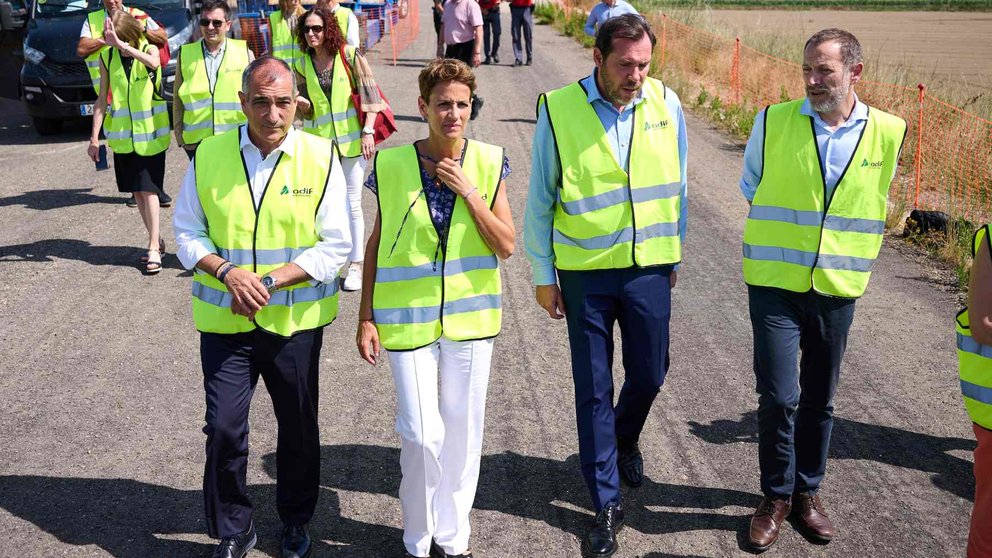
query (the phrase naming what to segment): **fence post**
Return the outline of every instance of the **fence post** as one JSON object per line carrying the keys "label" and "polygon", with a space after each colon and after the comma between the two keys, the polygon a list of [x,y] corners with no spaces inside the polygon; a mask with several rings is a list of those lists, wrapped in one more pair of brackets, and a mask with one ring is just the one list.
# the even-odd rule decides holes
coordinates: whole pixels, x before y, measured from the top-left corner
{"label": "fence post", "polygon": [[663,21],[661,37],[661,66],[664,67],[665,63],[666,56],[667,38],[667,24],[668,18],[667,14],[662,14]]}
{"label": "fence post", "polygon": [[925,85],[919,82],[918,87],[919,92],[918,97],[919,102],[917,128],[917,145],[914,159],[915,183],[914,209],[919,209],[919,199],[921,186],[922,164],[922,147],[924,136],[923,119],[925,92]]}
{"label": "fence post", "polygon": [[735,44],[731,72],[731,87],[735,105],[740,103],[740,46],[741,42],[739,36],[735,40]]}

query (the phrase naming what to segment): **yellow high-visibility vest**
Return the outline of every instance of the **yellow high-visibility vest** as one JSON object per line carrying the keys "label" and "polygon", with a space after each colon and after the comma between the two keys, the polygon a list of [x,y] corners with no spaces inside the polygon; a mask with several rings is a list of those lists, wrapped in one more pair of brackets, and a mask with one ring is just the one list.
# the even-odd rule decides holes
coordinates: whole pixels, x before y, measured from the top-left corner
{"label": "yellow high-visibility vest", "polygon": [[[118,49],[109,49],[101,52],[101,59],[108,71],[112,99],[105,116],[104,129],[108,147],[118,154],[134,153],[144,156],[154,155],[166,151],[170,142],[170,123],[166,102],[158,93],[162,75],[161,67],[151,74],[145,65],[137,60],[132,60],[130,72],[125,71]],[[150,45],[143,38],[137,47],[144,52]]]}
{"label": "yellow high-visibility vest", "polygon": [[871,269],[882,244],[887,206],[887,193],[896,168],[906,129],[903,119],[872,108],[848,167],[836,186],[830,199],[826,199],[826,185],[811,118],[800,112],[804,99],[769,106],[765,112],[765,136],[762,175],[745,225],[743,245],[743,276],[748,285],[772,287],[803,293],[812,289],[818,293],[843,298],[858,298],[863,294],[869,280]]}
{"label": "yellow high-visibility vest", "polygon": [[[958,315],[956,320],[957,340],[957,351],[959,363],[960,382],[964,403],[972,421],[987,429],[992,429],[992,346],[980,344],[972,337],[968,309],[964,308]],[[976,231],[973,243],[973,258],[977,254],[983,238],[992,238],[989,224]]]}
{"label": "yellow high-visibility vest", "polygon": [[[497,257],[482,238],[463,199],[457,197],[446,240],[440,238],[431,219],[422,184],[418,156],[413,144],[379,151],[375,159],[381,229],[373,301],[373,315],[382,346],[389,350],[410,350],[430,344],[443,336],[460,341],[493,337],[500,332],[502,310],[501,283]],[[466,176],[482,198],[492,207],[500,184],[504,157],[503,148],[466,139],[462,167]]]}
{"label": "yellow high-visibility vest", "polygon": [[293,69],[297,69],[302,59],[302,53],[298,45],[295,28],[291,30],[280,9],[269,15],[269,24],[272,40],[271,52],[272,56],[284,61]]}
{"label": "yellow high-visibility vest", "polygon": [[[299,132],[294,138],[293,155],[281,154],[256,210],[246,171],[241,161],[239,128],[202,140],[194,160],[197,193],[206,217],[209,237],[220,256],[241,268],[262,276],[290,263],[304,251],[315,246],[319,239],[315,229],[316,216],[332,164],[334,150],[332,142]],[[256,313],[254,322],[231,312],[232,297],[224,284],[211,275],[198,270],[194,275],[193,296],[193,318],[197,329],[202,332],[231,333],[251,331],[257,327],[283,337],[325,326],[336,317],[338,309],[338,282],[312,284],[306,282],[279,289],[272,293],[268,304]]]}
{"label": "yellow high-visibility vest", "polygon": [[633,107],[633,124],[628,171],[624,170],[614,155],[601,121],[588,101],[588,95],[580,81],[542,96],[538,103],[546,105],[561,166],[561,182],[554,216],[553,243],[556,268],[566,270],[620,269],[635,266],[643,267],[678,263],[681,259],[679,228],[682,181],[676,125],[665,102],[665,86],[656,79],[648,78],[643,87],[644,100]]}
{"label": "yellow high-visibility vest", "polygon": [[[356,157],[361,155],[361,144],[362,126],[359,122],[356,109],[353,105],[351,97],[351,84],[341,56],[335,55],[331,78],[331,96],[329,100],[320,84],[311,54],[304,54],[301,64],[308,92],[313,108],[312,118],[304,121],[302,130],[308,133],[335,140],[342,157]],[[346,45],[344,50],[353,68],[358,49]]]}
{"label": "yellow high-visibility vest", "polygon": [[[84,59],[95,91],[99,96],[100,78],[100,54],[111,47],[105,45]],[[87,20],[90,30],[90,37],[94,39],[102,38],[107,14],[104,8],[88,13]],[[146,13],[137,8],[124,8],[128,13],[137,18],[145,25],[145,18],[148,17]]]}
{"label": "yellow high-visibility vest", "polygon": [[185,145],[195,145],[207,137],[231,130],[246,122],[238,94],[241,90],[242,75],[249,62],[249,51],[246,41],[226,38],[223,57],[218,68],[214,87],[211,91],[201,40],[194,43],[183,45],[180,56],[182,80],[174,101],[184,104],[182,140]]}

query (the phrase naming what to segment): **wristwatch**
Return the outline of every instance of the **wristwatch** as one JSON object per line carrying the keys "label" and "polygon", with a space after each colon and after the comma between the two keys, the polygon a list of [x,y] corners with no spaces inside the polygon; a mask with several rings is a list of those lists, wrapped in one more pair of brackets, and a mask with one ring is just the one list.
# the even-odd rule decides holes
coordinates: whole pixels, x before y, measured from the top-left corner
{"label": "wristwatch", "polygon": [[372,135],[376,132],[375,131],[374,129],[366,126],[362,128],[362,134],[365,135]]}
{"label": "wristwatch", "polygon": [[270,275],[266,275],[261,278],[261,282],[263,286],[270,294],[276,290],[277,288],[276,280]]}

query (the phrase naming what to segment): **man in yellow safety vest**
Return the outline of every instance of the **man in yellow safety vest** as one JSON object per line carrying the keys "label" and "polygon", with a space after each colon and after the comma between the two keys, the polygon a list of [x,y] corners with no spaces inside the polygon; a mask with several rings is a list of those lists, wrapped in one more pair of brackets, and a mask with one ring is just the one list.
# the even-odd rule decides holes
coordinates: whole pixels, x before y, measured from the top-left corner
{"label": "man in yellow safety vest", "polygon": [[331,141],[292,129],[297,94],[293,71],[283,61],[266,56],[247,65],[239,96],[248,124],[202,140],[191,162],[180,191],[174,222],[179,257],[184,266],[193,270],[193,322],[201,334],[200,350],[206,397],[206,457],[204,495],[208,534],[222,540],[213,557],[240,558],[256,543],[252,506],[246,492],[249,404],[259,375],[266,383],[278,422],[277,469],[278,512],[283,524],[282,557],[304,557],[312,548],[307,526],[314,512],[319,491],[320,445],[318,426],[318,368],[324,328],[336,317],[338,306],[337,275],[351,248],[344,175]]}
{"label": "man in yellow safety vest", "polygon": [[747,284],[754,343],[754,368],[758,395],[758,445],[762,500],[750,521],[749,542],[759,552],[776,542],[782,522],[793,512],[798,527],[810,537],[827,543],[835,534],[817,491],[825,473],[828,448],[833,422],[833,401],[857,297],[863,294],[883,239],[888,189],[895,173],[906,129],[905,121],[859,102],[854,89],[864,70],[860,44],[852,34],[836,28],[816,32],[805,44],[803,68],[806,98],[769,106],[758,114],[744,154],[744,169],[740,187],[750,206],[743,238],[743,275]]}

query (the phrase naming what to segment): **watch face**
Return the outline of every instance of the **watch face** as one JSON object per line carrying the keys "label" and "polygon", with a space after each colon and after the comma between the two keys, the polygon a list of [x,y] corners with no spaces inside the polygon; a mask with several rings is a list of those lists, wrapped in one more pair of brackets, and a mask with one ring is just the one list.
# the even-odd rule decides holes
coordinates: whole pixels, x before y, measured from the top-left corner
{"label": "watch face", "polygon": [[262,282],[263,286],[268,290],[272,290],[275,285],[275,279],[270,276],[266,276],[262,278]]}

